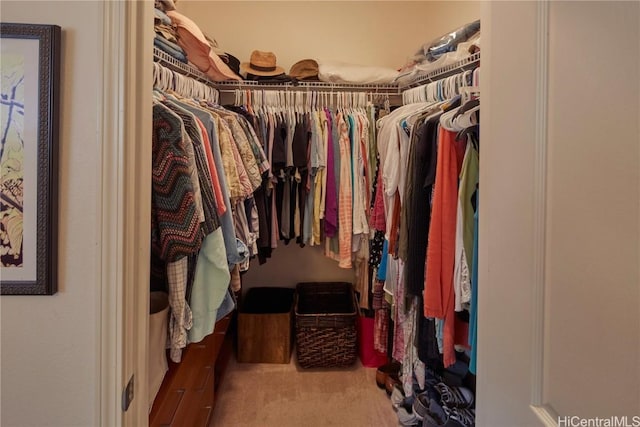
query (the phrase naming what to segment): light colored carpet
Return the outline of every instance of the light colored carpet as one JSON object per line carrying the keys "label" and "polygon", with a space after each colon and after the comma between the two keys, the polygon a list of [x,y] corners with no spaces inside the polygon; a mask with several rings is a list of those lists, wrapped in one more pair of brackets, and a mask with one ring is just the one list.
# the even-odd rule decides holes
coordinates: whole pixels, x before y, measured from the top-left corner
{"label": "light colored carpet", "polygon": [[258,427],[325,427],[330,426],[343,427],[398,427],[397,417],[384,390],[377,388],[375,381],[376,368],[363,368],[359,361],[353,367],[341,369],[302,369],[295,363],[295,350],[290,364],[263,364],[239,363],[232,357],[217,395],[211,427],[253,426]]}

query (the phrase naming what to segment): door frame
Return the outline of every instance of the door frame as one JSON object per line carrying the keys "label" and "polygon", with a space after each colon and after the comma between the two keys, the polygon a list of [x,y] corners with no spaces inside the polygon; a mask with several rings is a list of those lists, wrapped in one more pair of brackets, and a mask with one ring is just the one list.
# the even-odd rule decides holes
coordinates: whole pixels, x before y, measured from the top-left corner
{"label": "door frame", "polygon": [[[100,354],[100,425],[112,427],[144,426],[148,424],[147,356],[149,255],[151,189],[151,144],[152,30],[150,25],[153,3],[149,0],[131,2],[105,1],[102,27],[102,104],[101,109],[102,137],[101,188],[100,208],[101,240],[99,265],[101,325]],[[523,316],[528,329],[519,340],[530,357],[516,366],[527,371],[528,382],[517,386],[527,390],[528,407],[519,409],[548,426],[555,422],[554,410],[546,406],[543,398],[544,356],[544,282],[546,190],[545,186],[546,172],[548,45],[548,3],[544,1],[524,9],[511,19],[536,30],[520,36],[533,47],[537,65],[526,69],[522,80],[529,78],[536,95],[534,108],[513,115],[526,115],[537,128],[531,138],[535,166],[528,175],[519,178],[531,188],[532,206],[509,207],[515,214],[534,206],[524,253],[532,279],[517,292],[526,294],[530,305]],[[478,422],[490,425],[490,413],[501,409],[500,397],[514,385],[488,378],[492,362],[487,360],[490,347],[504,348],[504,338],[482,321],[493,317],[489,312],[496,296],[485,285],[503,279],[495,276],[496,259],[508,248],[491,233],[500,218],[494,215],[496,206],[485,189],[480,207],[480,246],[479,331]],[[496,19],[511,2],[483,2],[483,77],[480,88],[488,102],[500,89],[497,68],[510,53],[492,50],[492,35],[501,23]],[[488,183],[505,177],[488,176],[498,159],[490,154],[508,142],[493,132],[496,120],[492,116],[492,102],[483,104],[482,129],[483,148],[481,182]],[[135,375],[135,396],[128,411],[122,412],[121,393],[131,375]]]}
{"label": "door frame", "polygon": [[[153,17],[153,1],[104,1],[100,46],[103,53],[101,73],[96,80],[102,83],[98,119],[101,125],[101,152],[98,213],[100,226],[98,265],[100,323],[99,356],[100,373],[99,398],[99,424],[106,427],[143,426],[148,424],[147,347],[149,300],[149,259],[151,188],[151,147],[152,47],[153,31],[149,23]],[[133,399],[127,411],[123,411],[122,393],[132,375],[134,378]]]}

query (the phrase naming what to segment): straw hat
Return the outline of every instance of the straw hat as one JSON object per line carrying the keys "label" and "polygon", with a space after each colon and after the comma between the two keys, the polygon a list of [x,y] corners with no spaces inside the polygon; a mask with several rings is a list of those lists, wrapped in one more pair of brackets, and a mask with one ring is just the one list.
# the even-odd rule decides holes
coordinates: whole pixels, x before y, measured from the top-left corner
{"label": "straw hat", "polygon": [[266,52],[255,50],[251,53],[250,62],[245,62],[241,64],[240,68],[242,72],[259,76],[276,76],[284,73],[284,69],[276,65],[276,55],[272,52]]}
{"label": "straw hat", "polygon": [[315,60],[311,59],[306,59],[299,61],[292,66],[289,73],[290,76],[299,80],[318,80],[319,66]]}

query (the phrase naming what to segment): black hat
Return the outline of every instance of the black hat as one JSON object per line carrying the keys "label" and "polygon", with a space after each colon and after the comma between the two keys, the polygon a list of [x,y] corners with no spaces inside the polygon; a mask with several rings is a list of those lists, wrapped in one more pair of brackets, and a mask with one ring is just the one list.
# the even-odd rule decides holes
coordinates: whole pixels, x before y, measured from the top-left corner
{"label": "black hat", "polygon": [[239,59],[227,52],[226,54],[227,58],[222,58],[227,64],[232,71],[237,74],[240,75],[240,63]]}

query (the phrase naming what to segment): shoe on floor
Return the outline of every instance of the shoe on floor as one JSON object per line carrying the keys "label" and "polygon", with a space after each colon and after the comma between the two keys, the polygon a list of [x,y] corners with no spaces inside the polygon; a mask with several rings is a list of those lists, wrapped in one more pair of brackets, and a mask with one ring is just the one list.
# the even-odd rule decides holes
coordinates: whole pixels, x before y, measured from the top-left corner
{"label": "shoe on floor", "polygon": [[432,416],[427,415],[424,419],[422,423],[422,427],[465,427],[464,425],[453,419],[448,419],[444,422],[440,422],[431,417]]}
{"label": "shoe on floor", "polygon": [[400,370],[401,366],[400,362],[393,361],[377,368],[376,375],[376,383],[379,388],[385,389],[386,385],[387,376],[391,374],[397,376]]}
{"label": "shoe on floor", "polygon": [[420,399],[422,407],[425,408],[423,420],[421,427],[466,427],[465,425],[452,416],[449,416],[448,413],[452,413],[451,411],[447,412],[447,408],[439,405],[435,399],[428,398],[426,395],[422,395],[421,399]]}
{"label": "shoe on floor", "polygon": [[393,374],[389,374],[386,379],[385,382],[385,388],[387,393],[390,397],[393,391],[393,390],[396,385],[402,388],[402,384],[401,383],[398,375]]}
{"label": "shoe on floor", "polygon": [[401,386],[399,385],[394,385],[390,398],[392,405],[393,409],[397,411],[403,404],[404,400],[405,400],[405,396]]}
{"label": "shoe on floor", "polygon": [[468,408],[472,406],[474,402],[474,396],[472,391],[464,387],[450,387],[443,383],[439,383],[435,386],[435,390],[440,394],[440,400],[443,405],[451,408],[455,407],[460,408]]}
{"label": "shoe on floor", "polygon": [[466,427],[475,427],[475,411],[471,409],[463,408],[451,408],[443,407],[444,412],[445,412],[449,419],[455,420],[461,424]]}
{"label": "shoe on floor", "polygon": [[410,409],[404,408],[406,407],[401,406],[396,413],[397,414],[400,425],[406,427],[419,426],[422,424],[422,420],[418,418],[414,412]]}
{"label": "shoe on floor", "polygon": [[437,402],[439,398],[439,396],[435,390],[428,389],[428,390],[421,393],[417,395],[413,403],[413,411],[420,419],[424,418],[428,415],[434,415],[438,418],[443,419],[445,414],[440,406]]}

